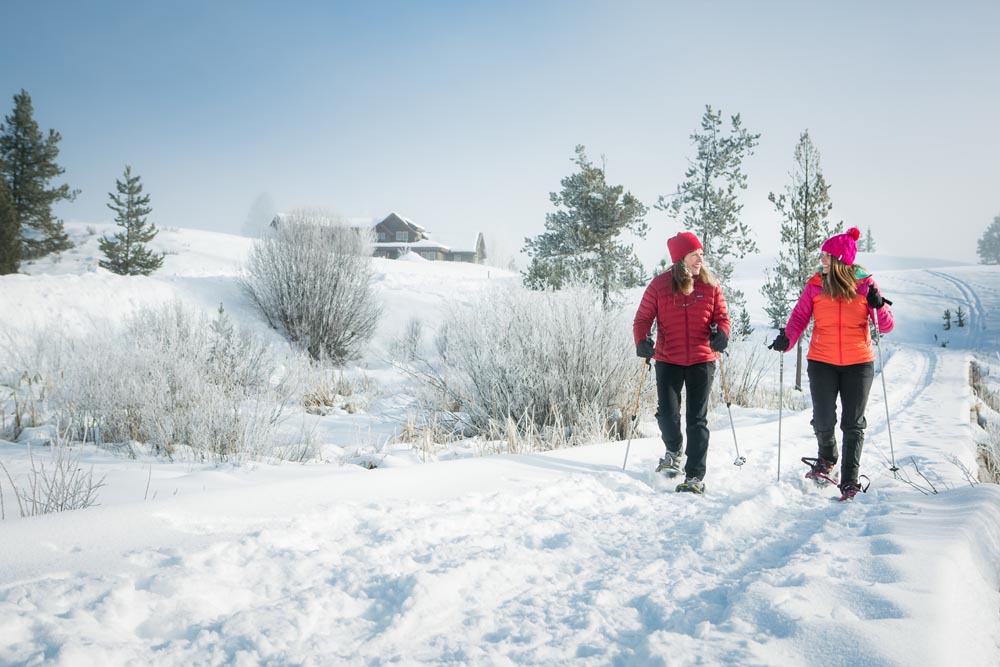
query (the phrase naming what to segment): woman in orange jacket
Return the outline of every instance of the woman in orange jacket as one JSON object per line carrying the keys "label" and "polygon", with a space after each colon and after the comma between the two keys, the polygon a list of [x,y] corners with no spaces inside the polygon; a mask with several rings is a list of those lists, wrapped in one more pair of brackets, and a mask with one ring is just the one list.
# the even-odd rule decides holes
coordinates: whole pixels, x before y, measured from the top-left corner
{"label": "woman in orange jacket", "polygon": [[[703,494],[709,438],[707,407],[718,353],[726,348],[731,328],[725,300],[718,282],[704,265],[702,244],[694,234],[682,231],[667,241],[672,267],[653,279],[644,292],[633,322],[633,335],[639,357],[654,358],[658,400],[656,416],[666,451],[657,469],[671,476],[680,473],[680,462],[684,452],[680,413],[682,387],[686,389],[686,409],[687,459],[684,467],[685,479],[676,490]],[[654,320],[658,326],[655,345],[649,336]]]}
{"label": "woman in orange jacket", "polygon": [[[836,481],[833,471],[840,459],[840,488],[843,500],[851,498],[863,489],[859,483],[860,458],[864,441],[865,411],[874,374],[874,354],[869,326],[869,317],[877,320],[880,332],[887,333],[893,329],[893,315],[872,277],[861,267],[854,263],[857,252],[856,242],[860,235],[859,229],[851,228],[846,232],[827,239],[821,247],[821,268],[807,283],[782,333],[777,336],[770,347],[782,353],[793,347],[812,319],[814,327],[807,357],[807,369],[813,406],[812,424],[818,443],[818,454],[807,477]],[[838,394],[841,402],[840,426],[843,436],[843,456],[839,458],[835,434]]]}

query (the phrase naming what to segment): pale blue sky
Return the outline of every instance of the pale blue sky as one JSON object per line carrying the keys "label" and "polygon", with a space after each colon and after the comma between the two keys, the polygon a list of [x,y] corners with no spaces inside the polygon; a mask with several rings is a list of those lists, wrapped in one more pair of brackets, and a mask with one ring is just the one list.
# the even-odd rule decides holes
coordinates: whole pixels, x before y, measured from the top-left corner
{"label": "pale blue sky", "polygon": [[750,187],[744,194],[745,214],[764,250],[778,243],[777,220],[766,194],[785,188],[798,135],[806,127],[820,150],[834,205],[833,218],[873,232],[882,252],[975,261],[975,241],[1000,211],[1000,38],[1000,3],[971,0],[952,2],[450,2],[5,2],[3,9],[4,38],[0,43],[0,114],[10,114],[13,95],[23,88],[31,94],[40,125],[60,131],[65,182],[83,190],[77,201],[56,209],[65,220],[108,221],[107,194],[127,163],[143,178],[158,225],[238,231],[258,194],[268,193],[279,209],[321,205],[349,218],[400,212],[455,246],[471,246],[478,230],[514,255],[527,237],[543,233],[550,193],[571,170],[574,146],[582,142],[595,162],[605,155],[609,182],[622,184],[650,207],[651,234],[636,246],[648,269],[663,255],[664,241],[680,227],[652,204],[680,183],[705,104],[742,116],[746,128],[763,134],[757,152],[746,163]]}

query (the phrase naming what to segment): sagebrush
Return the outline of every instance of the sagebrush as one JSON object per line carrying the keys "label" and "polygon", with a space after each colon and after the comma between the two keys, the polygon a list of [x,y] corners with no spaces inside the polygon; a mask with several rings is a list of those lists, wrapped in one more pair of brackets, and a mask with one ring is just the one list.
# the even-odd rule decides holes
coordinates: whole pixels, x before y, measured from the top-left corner
{"label": "sagebrush", "polygon": [[633,406],[641,363],[634,355],[625,312],[602,309],[600,295],[584,288],[538,292],[509,286],[485,291],[473,307],[450,307],[434,340],[435,355],[425,355],[407,367],[423,383],[422,404],[428,419],[444,419],[458,436],[491,438],[500,432],[532,433],[536,442],[574,444],[583,441],[622,438]]}
{"label": "sagebrush", "polygon": [[233,325],[221,308],[214,320],[198,314],[176,301],[157,309],[141,309],[120,327],[77,337],[62,336],[55,326],[35,334],[27,349],[14,352],[10,358],[34,365],[27,367],[45,381],[46,390],[45,411],[53,427],[70,441],[130,447],[137,442],[159,453],[171,455],[180,447],[190,448],[195,456],[216,460],[259,457],[268,453],[275,427],[291,394],[290,382],[271,380],[275,362],[267,346],[251,333]]}
{"label": "sagebrush", "polygon": [[331,215],[305,211],[296,211],[280,218],[270,235],[255,242],[248,259],[242,283],[245,290],[270,324],[285,333],[290,340],[302,346],[313,359],[342,363],[358,357],[373,335],[381,313],[372,286],[371,232],[340,223]]}

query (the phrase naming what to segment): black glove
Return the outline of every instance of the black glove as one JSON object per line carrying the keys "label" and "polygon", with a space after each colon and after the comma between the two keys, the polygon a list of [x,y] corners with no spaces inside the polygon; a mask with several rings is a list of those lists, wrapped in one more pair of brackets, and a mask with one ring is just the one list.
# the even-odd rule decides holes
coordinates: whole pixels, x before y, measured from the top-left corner
{"label": "black glove", "polygon": [[718,352],[724,351],[728,345],[728,337],[726,333],[718,328],[716,328],[710,333],[709,340],[711,350]]}
{"label": "black glove", "polygon": [[870,285],[866,298],[868,305],[873,309],[878,309],[884,306],[885,300],[874,285]]}
{"label": "black glove", "polygon": [[776,351],[783,352],[787,351],[790,345],[790,341],[784,332],[784,330],[782,330],[768,347]]}
{"label": "black glove", "polygon": [[646,359],[651,359],[654,355],[654,347],[653,340],[647,337],[637,344],[636,349],[637,356]]}

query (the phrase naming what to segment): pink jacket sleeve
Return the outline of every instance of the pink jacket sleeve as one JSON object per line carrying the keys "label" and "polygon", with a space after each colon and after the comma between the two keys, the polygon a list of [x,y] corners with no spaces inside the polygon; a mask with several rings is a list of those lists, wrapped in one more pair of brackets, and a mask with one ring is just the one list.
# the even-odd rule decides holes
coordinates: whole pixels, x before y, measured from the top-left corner
{"label": "pink jacket sleeve", "polygon": [[785,327],[785,333],[789,340],[788,351],[794,348],[797,342],[808,326],[813,314],[813,299],[820,290],[816,285],[807,284],[790,315]]}

